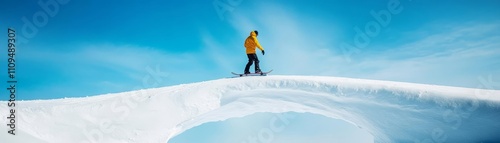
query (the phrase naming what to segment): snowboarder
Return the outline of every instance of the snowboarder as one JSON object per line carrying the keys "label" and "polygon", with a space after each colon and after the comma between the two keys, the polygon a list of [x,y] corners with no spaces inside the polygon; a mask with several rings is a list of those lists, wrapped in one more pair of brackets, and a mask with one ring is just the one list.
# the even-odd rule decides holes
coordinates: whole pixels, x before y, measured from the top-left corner
{"label": "snowboarder", "polygon": [[244,72],[244,74],[250,74],[249,69],[251,65],[255,62],[255,73],[262,73],[262,72],[259,66],[259,62],[258,58],[256,54],[256,47],[260,49],[263,55],[266,53],[258,41],[257,37],[258,35],[258,31],[256,30],[250,32],[250,36],[247,37],[245,41],[244,45],[246,49],[246,53],[248,58],[248,62],[246,65]]}

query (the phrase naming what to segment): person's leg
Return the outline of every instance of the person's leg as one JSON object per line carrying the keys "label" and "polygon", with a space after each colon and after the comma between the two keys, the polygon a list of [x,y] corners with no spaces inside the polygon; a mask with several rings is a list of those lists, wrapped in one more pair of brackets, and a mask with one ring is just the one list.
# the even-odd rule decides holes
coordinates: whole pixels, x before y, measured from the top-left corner
{"label": "person's leg", "polygon": [[253,54],[247,54],[248,59],[248,63],[246,65],[244,73],[246,74],[250,73],[249,70],[250,66],[253,64],[254,60],[253,61],[253,56],[250,56]]}
{"label": "person's leg", "polygon": [[260,60],[259,62],[258,58],[256,54],[253,54],[254,58],[255,66],[255,72],[257,73],[261,72],[261,70],[259,64]]}

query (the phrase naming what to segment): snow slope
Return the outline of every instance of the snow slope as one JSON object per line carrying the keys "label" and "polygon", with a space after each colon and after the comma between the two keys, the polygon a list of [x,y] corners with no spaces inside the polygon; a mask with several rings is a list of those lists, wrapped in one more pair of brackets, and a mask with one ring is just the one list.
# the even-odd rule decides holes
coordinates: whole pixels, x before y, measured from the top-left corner
{"label": "snow slope", "polygon": [[21,101],[17,102],[17,136],[7,134],[7,120],[8,110],[6,101],[0,101],[1,126],[0,143],[18,142],[82,143],[91,142],[136,142],[147,143],[166,142],[171,138],[191,128],[204,123],[249,115],[258,112],[307,112],[344,120],[366,130],[374,136],[376,142],[500,142],[500,91],[407,83],[331,77],[299,76],[269,76],[265,77],[251,77],[224,79],[166,87],[82,98],[75,98],[51,100]]}

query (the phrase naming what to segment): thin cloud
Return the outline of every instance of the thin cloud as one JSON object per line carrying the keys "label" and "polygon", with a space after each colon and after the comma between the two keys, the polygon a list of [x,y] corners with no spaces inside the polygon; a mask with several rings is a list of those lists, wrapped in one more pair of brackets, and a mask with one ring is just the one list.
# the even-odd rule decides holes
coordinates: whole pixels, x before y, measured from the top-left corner
{"label": "thin cloud", "polygon": [[[335,55],[331,56],[336,52],[328,48],[325,43],[330,43],[327,37],[323,37],[320,35],[329,35],[322,33],[307,33],[303,31],[315,31],[305,27],[310,27],[300,21],[301,17],[297,19],[291,15],[294,14],[281,7],[276,5],[266,3],[265,5],[261,5],[258,9],[249,13],[240,12],[238,13],[234,13],[229,21],[233,28],[247,36],[250,31],[255,29],[260,30],[259,41],[266,51],[266,55],[259,55],[264,70],[265,69],[274,69],[276,74],[303,74],[320,73],[333,64],[331,63],[340,60],[342,56]],[[316,35],[316,37],[308,37],[312,35]]]}
{"label": "thin cloud", "polygon": [[[368,53],[366,58],[371,60],[358,60],[352,69],[360,69],[364,67],[372,67],[372,72],[364,76],[368,78],[380,79],[437,84],[471,87],[476,87],[478,77],[488,73],[492,74],[500,71],[497,60],[494,60],[500,58],[500,42],[500,36],[489,36],[491,32],[500,30],[500,26],[493,26],[488,22],[483,24],[479,24],[453,27],[438,33],[436,33],[404,45],[391,48],[382,52],[374,53]],[[427,29],[418,29],[422,31]]]}
{"label": "thin cloud", "polygon": [[[202,57],[197,53],[172,54],[163,51],[158,48],[127,45],[99,44],[83,45],[70,51],[56,51],[46,50],[40,51],[35,49],[26,51],[25,56],[21,57],[23,61],[40,63],[39,67],[51,67],[52,73],[60,76],[60,80],[45,78],[44,73],[34,73],[38,80],[47,80],[39,82],[48,84],[40,84],[33,88],[22,90],[29,94],[33,97],[37,97],[37,95],[52,95],[51,98],[56,98],[80,96],[86,96],[133,90],[137,87],[142,88],[147,88],[163,86],[188,82],[191,82],[199,76],[187,75],[185,71],[194,70],[199,70],[202,66]],[[148,75],[150,80],[147,84],[143,84]],[[158,80],[152,78],[164,78]],[[151,74],[162,74],[161,76]]]}
{"label": "thin cloud", "polygon": [[[259,40],[267,51],[265,56],[258,56],[266,58],[261,62],[268,68],[275,69],[275,74],[297,74],[337,76],[411,82],[457,86],[476,87],[478,77],[490,73],[496,73],[500,70],[497,62],[500,57],[500,36],[494,32],[500,30],[499,24],[491,23],[472,22],[464,24],[444,24],[428,26],[424,26],[414,31],[402,31],[403,35],[412,41],[389,47],[383,43],[372,44],[372,48],[364,51],[354,57],[352,62],[346,62],[338,46],[342,41],[335,41],[330,35],[322,32],[337,28],[332,24],[328,27],[313,27],[302,21],[315,16],[300,15],[279,6],[266,3],[250,13],[236,12],[230,20],[230,24],[238,31],[245,34],[252,29],[262,30]],[[424,34],[418,31],[429,31]]]}

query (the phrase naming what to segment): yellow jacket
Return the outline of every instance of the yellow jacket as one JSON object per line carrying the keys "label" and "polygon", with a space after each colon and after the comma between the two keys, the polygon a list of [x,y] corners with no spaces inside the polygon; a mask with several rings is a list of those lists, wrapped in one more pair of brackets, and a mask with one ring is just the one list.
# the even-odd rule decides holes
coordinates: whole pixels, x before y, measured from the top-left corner
{"label": "yellow jacket", "polygon": [[256,47],[260,49],[261,51],[265,50],[263,48],[258,41],[256,33],[253,30],[245,41],[244,45],[246,49],[246,54],[254,54],[256,53],[256,49],[255,49]]}

